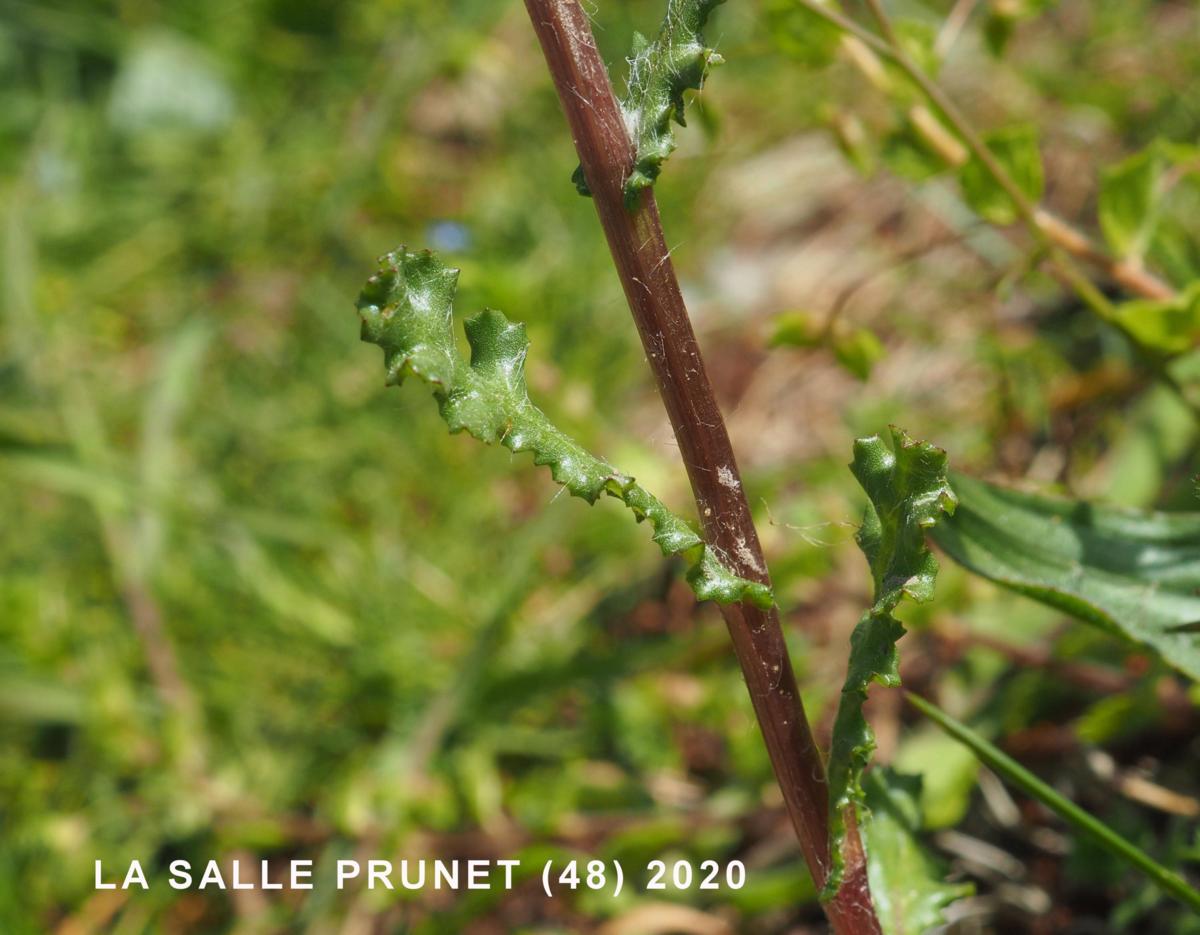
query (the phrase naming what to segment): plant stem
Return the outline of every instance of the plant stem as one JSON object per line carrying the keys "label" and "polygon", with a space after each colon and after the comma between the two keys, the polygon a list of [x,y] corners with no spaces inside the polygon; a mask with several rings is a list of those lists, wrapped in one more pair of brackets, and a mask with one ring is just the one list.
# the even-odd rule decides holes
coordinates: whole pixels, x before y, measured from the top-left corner
{"label": "plant stem", "polygon": [[1092,837],[1097,844],[1143,871],[1164,891],[1200,912],[1200,894],[1176,873],[1163,866],[1139,848],[1115,832],[1101,821],[1061,795],[1036,776],[975,732],[926,700],[906,691],[905,699],[933,721],[950,736],[965,745],[985,764],[1059,815],[1076,829]]}
{"label": "plant stem", "polygon": [[[1039,243],[1050,255],[1064,276],[1090,307],[1108,321],[1113,317],[1114,310],[1108,299],[1078,269],[1069,259],[1059,256],[1062,246],[1041,223],[1037,208],[991,151],[984,140],[950,97],[905,51],[880,0],[866,0],[883,36],[882,45],[890,59],[905,73],[962,138],[971,152],[1012,200],[1018,215]],[[1083,236],[1078,234],[1072,241],[1083,241]],[[1092,252],[1099,253],[1096,246]],[[1060,223],[1059,229],[1067,226]]]}
{"label": "plant stem", "polygon": [[1178,393],[1192,409],[1197,409],[1172,374],[1153,357],[1118,319],[1114,305],[1077,266],[1071,257],[1083,259],[1096,266],[1130,294],[1156,300],[1171,299],[1176,293],[1172,287],[1142,267],[1111,256],[1096,242],[1047,210],[1031,202],[949,96],[903,49],[879,0],[866,0],[883,33],[882,38],[817,0],[796,0],[801,6],[859,40],[872,51],[891,61],[904,71],[939,113],[961,137],[970,151],[1012,200],[1019,217],[1048,256],[1059,274],[1097,316],[1119,330],[1149,363],[1156,376]]}
{"label": "plant stem", "polygon": [[[652,190],[642,190],[633,208],[626,208],[623,184],[633,164],[633,149],[604,64],[596,47],[587,16],[575,0],[526,0],[526,6],[569,124],[584,173],[623,288],[684,460],[707,541],[740,576],[768,583],[768,573],[725,425],[706,371],[669,254]],[[742,603],[721,608],[739,660],[764,739],[808,868],[819,890],[824,885],[830,865],[828,794],[823,761],[804,713],[777,610],[765,611]],[[880,931],[871,902],[864,857],[856,829],[852,829],[843,886],[824,907],[836,933],[874,933]]]}
{"label": "plant stem", "polygon": [[[865,0],[882,33],[882,39],[856,26],[855,34],[874,49],[888,56],[914,83],[934,107],[962,138],[970,151],[1013,202],[1019,217],[1044,251],[1059,275],[1097,317],[1122,333],[1133,349],[1156,378],[1175,392],[1196,417],[1200,419],[1200,407],[1151,348],[1147,348],[1120,318],[1114,305],[1073,260],[1072,255],[1104,256],[1109,273],[1116,278],[1119,270],[1127,287],[1142,280],[1132,277],[1098,247],[1063,223],[1044,226],[1045,211],[1041,213],[996,157],[981,136],[951,98],[905,51],[880,0]],[[1162,283],[1152,288],[1152,298],[1171,297],[1174,292]],[[822,6],[813,0],[799,0],[809,10],[820,11]],[[1077,249],[1069,249],[1060,241],[1067,230],[1074,236],[1068,238]],[[1086,241],[1087,249],[1078,249]]]}

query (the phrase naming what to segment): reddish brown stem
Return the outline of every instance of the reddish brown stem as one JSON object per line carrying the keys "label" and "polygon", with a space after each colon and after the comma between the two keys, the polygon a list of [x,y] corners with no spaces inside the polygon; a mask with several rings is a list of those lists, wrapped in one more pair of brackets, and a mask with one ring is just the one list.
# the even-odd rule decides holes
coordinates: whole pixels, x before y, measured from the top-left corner
{"label": "reddish brown stem", "polygon": [[[645,189],[632,209],[625,207],[623,184],[633,164],[633,149],[588,20],[576,0],[524,0],[570,127],[609,248],[684,460],[708,543],[742,576],[767,583],[768,573],[723,418],[711,387],[671,261],[653,192]],[[825,884],[830,864],[828,797],[824,766],[802,706],[777,611],[764,611],[744,603],[722,608],[758,721],[805,859],[819,889]],[[836,933],[875,933],[880,931],[871,902],[863,855],[855,828],[851,830],[844,883],[825,908]]]}

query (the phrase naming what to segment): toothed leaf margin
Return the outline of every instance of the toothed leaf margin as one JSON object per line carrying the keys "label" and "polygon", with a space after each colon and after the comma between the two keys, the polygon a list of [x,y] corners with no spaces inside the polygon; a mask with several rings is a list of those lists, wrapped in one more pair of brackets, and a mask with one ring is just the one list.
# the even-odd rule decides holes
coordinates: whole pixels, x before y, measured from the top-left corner
{"label": "toothed leaf margin", "polygon": [[842,691],[834,729],[829,766],[830,800],[833,865],[823,896],[832,895],[840,885],[844,862],[842,852],[846,831],[847,809],[853,808],[865,817],[862,775],[875,748],[875,737],[862,711],[871,682],[893,687],[900,684],[897,642],[906,630],[891,613],[905,596],[921,603],[932,598],[938,563],[925,541],[925,532],[935,524],[943,513],[952,513],[957,501],[948,481],[946,452],[934,446],[913,440],[901,429],[890,427],[891,447],[878,435],[856,440],[850,469],[870,499],[856,540],[868,560],[874,582],[874,602],[853,630],[847,676]]}
{"label": "toothed leaf margin", "polygon": [[603,493],[622,501],[639,521],[647,520],[664,555],[682,555],[691,565],[686,579],[700,599],[726,603],[749,602],[765,609],[774,603],[769,586],[739,577],[728,568],[685,520],[676,515],[633,479],[594,456],[556,427],[529,398],[523,370],[529,344],[524,324],[511,322],[500,311],[486,310],[464,322],[471,353],[469,365],[459,354],[453,336],[453,303],[459,271],[448,267],[429,251],[413,253],[402,247],[380,258],[378,271],[368,280],[356,304],[362,321],[362,339],[382,347],[388,384],[401,384],[410,374],[431,385],[442,417],[452,433],[464,432],[487,444],[498,443],[515,453],[532,452],[536,465],[549,466],[553,479],[571,494],[593,504]]}

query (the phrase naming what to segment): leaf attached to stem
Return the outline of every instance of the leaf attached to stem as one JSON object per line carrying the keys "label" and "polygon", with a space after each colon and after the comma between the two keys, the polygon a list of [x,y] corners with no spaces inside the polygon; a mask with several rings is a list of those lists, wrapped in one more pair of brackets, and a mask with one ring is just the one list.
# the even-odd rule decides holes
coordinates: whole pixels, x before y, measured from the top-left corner
{"label": "leaf attached to stem", "polygon": [[498,443],[515,453],[532,452],[535,464],[549,466],[553,479],[570,493],[593,504],[603,493],[619,500],[633,512],[638,521],[647,520],[664,555],[681,555],[691,563],[687,579],[699,599],[728,603],[746,601],[761,607],[771,607],[774,598],[768,585],[738,577],[690,526],[629,476],[597,458],[556,427],[529,398],[524,373],[528,342],[524,324],[511,322],[500,312],[488,309],[464,322],[471,355],[469,363],[460,356],[453,337],[453,303],[459,270],[447,267],[431,252],[411,253],[403,247],[381,258],[378,272],[369,279],[358,300],[363,340],[382,346],[388,385],[399,384],[411,374],[431,385],[443,419],[453,433],[464,432],[488,444]]}

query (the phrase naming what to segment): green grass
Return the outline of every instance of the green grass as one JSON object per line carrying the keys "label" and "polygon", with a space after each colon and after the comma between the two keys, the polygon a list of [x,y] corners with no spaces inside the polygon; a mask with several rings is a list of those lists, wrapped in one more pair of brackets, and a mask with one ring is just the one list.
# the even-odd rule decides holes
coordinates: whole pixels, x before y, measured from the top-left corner
{"label": "green grass", "polygon": [[[448,853],[464,841],[700,858],[756,855],[757,894],[731,909],[738,932],[771,933],[820,918],[796,852],[772,836],[781,813],[739,675],[714,608],[698,607],[646,534],[609,501],[589,510],[510,454],[447,433],[420,387],[385,392],[375,349],[360,343],[353,300],[379,255],[400,245],[436,248],[462,270],[459,313],[494,307],[526,320],[533,345],[529,387],[556,424],[687,514],[691,497],[591,206],[569,183],[576,157],[520,4],[394,0],[177,4],[0,1],[0,601],[0,931],[22,935],[87,916],[117,932],[329,931],[360,897],[321,892],[254,912],[220,894],[136,893],[107,905],[92,892],[92,861],[199,859],[232,853],[331,860],[366,843],[380,855],[422,846]],[[859,103],[869,123],[891,119],[842,66],[819,73],[785,55],[752,4],[726,3],[705,33],[723,57],[658,186],[665,226],[758,513],[813,721],[827,724],[868,583],[850,536],[863,502],[846,467],[852,439],[894,422],[955,452],[955,464],[1114,497],[1135,488],[1161,507],[1189,504],[1193,431],[1132,370],[1126,350],[1020,261],[1024,246],[977,225],[945,182],[855,177],[824,131],[831,111]],[[1174,3],[1101,4],[1082,26],[1084,3],[1063,1],[1060,18],[1021,26],[1005,64],[986,59],[971,27],[943,77],[985,128],[1026,120],[1044,126],[1049,195],[1063,212],[1087,219],[1093,158],[1108,163],[1158,134],[1194,142],[1200,121],[1186,94],[1198,81],[1193,11]],[[946,571],[937,603],[907,613],[906,657],[933,656],[940,634],[973,624],[1078,664],[1123,667],[1180,694],[1175,678],[1111,638],[1063,633],[1043,610]],[[928,678],[1014,735],[1044,719],[1070,726],[1103,698],[972,644]],[[767,350],[774,314],[797,309],[823,315],[860,279],[841,314],[887,348],[866,384],[846,373],[826,348]],[[1194,798],[1194,738],[1131,687],[1130,702],[1147,720],[1142,743],[1096,741],[1128,768],[1152,759],[1155,781]],[[1138,903],[1136,886],[1087,870],[1040,882],[1079,916],[1173,925],[1173,907]],[[455,925],[486,917],[515,931],[585,930],[637,901],[593,902],[563,918],[522,893],[497,905],[462,902]],[[1098,812],[1118,823],[1129,806],[1148,852],[1195,853],[1185,820],[1107,799]],[[621,63],[632,29],[654,30],[660,4],[621,1],[595,11],[606,61]],[[436,932],[431,904],[358,901],[381,924]],[[149,665],[157,629],[176,655],[183,700]],[[963,805],[969,833],[988,836],[978,795]],[[998,278],[1015,285],[999,305],[988,291]],[[671,897],[709,911],[715,904],[694,893]],[[766,884],[793,873],[793,889]]]}

